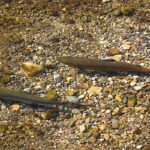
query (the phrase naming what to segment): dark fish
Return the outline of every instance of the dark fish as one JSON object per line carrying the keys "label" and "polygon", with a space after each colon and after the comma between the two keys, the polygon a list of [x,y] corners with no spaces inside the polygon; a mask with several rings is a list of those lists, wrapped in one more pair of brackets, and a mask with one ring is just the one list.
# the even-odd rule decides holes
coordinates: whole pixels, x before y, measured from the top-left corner
{"label": "dark fish", "polygon": [[[4,88],[0,87],[0,99],[7,101],[10,101],[8,100],[12,101],[19,102],[31,105],[35,104],[37,105],[50,106],[55,105],[59,106],[63,105],[64,106],[70,106],[71,103],[67,102],[62,102],[49,100],[48,98],[43,98],[39,96],[35,95],[28,94],[22,91],[20,91],[12,89]],[[89,105],[75,104],[75,106],[87,106]]]}
{"label": "dark fish", "polygon": [[139,65],[135,65],[123,62],[119,62],[110,60],[99,60],[91,59],[83,57],[73,57],[67,56],[69,57],[58,57],[58,61],[60,61],[62,63],[66,64],[70,66],[79,68],[83,69],[87,69],[96,71],[117,72],[131,72],[142,73],[150,75],[150,69],[148,69],[144,68]]}

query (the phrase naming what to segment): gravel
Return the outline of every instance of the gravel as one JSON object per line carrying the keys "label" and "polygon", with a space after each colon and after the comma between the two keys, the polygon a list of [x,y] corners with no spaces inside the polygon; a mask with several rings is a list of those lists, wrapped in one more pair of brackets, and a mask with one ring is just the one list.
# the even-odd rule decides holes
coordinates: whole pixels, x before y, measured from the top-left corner
{"label": "gravel", "polygon": [[[105,0],[101,1],[97,0],[93,1],[88,0],[63,0],[53,1],[45,0],[41,1],[33,0],[13,0],[9,1],[0,1],[0,87],[5,87],[22,90],[42,96],[46,96],[49,91],[55,91],[57,94],[57,100],[64,101],[68,101],[94,105],[94,107],[90,106],[86,108],[58,107],[56,110],[55,106],[49,108],[35,106],[29,107],[28,105],[20,104],[19,110],[12,109],[13,104],[9,102],[5,103],[0,100],[0,149],[10,150],[11,149],[26,149],[47,150],[51,149],[58,150],[86,150],[94,150],[105,149],[109,150],[116,149],[150,149],[149,139],[150,135],[149,131],[150,129],[149,115],[150,111],[150,77],[143,74],[115,73],[97,72],[91,72],[70,67],[57,61],[57,57],[65,55],[70,56],[78,56],[87,57],[95,59],[103,59],[112,58],[117,60],[139,65],[150,68],[149,21],[150,14],[149,9],[150,4],[149,0],[139,1],[140,0],[116,1]],[[43,68],[39,73],[29,77],[21,70],[21,64],[31,62]],[[66,92],[69,89],[76,90],[76,93],[69,96]]]}

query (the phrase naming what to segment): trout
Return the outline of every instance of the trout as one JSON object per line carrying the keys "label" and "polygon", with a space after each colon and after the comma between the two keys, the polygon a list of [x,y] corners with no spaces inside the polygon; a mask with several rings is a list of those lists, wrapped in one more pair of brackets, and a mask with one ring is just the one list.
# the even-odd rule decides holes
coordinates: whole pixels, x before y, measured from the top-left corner
{"label": "trout", "polygon": [[56,59],[62,63],[66,64],[73,67],[77,67],[78,68],[91,70],[96,71],[113,72],[127,72],[138,73],[142,73],[150,75],[150,69],[148,69],[144,68],[139,65],[135,65],[128,63],[122,62],[118,62],[114,60],[97,60],[84,57],[73,57],[67,56],[65,57],[61,56],[63,57],[59,57]]}
{"label": "trout", "polygon": [[[39,96],[25,93],[25,92],[17,90],[6,88],[4,88],[0,87],[0,99],[4,100],[4,101],[8,100],[6,101],[10,100],[9,101],[19,102],[31,105],[35,104],[37,105],[48,106],[48,107],[53,105],[62,106],[60,105],[65,106],[66,106],[70,107],[71,105],[70,104],[72,103],[68,102],[61,102],[53,100],[49,100],[48,98],[43,98]],[[75,106],[87,106],[89,105],[77,104],[75,102]],[[90,104],[89,106],[91,106]]]}

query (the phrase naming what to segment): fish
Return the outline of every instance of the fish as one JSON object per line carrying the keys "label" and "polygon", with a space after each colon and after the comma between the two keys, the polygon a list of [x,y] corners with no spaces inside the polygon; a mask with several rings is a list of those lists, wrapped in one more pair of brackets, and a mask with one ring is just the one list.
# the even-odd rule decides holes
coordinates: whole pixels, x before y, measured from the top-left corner
{"label": "fish", "polygon": [[82,69],[86,69],[95,71],[112,72],[126,72],[139,73],[143,73],[149,75],[150,75],[150,69],[143,68],[142,66],[138,65],[136,65],[124,62],[118,62],[114,60],[103,60],[97,59],[99,60],[93,59],[92,59],[85,57],[77,57],[65,56],[61,56],[63,57],[59,57],[56,59],[60,62],[70,66]]}
{"label": "fish", "polygon": [[[8,101],[19,102],[31,105],[35,105],[46,106],[48,107],[53,105],[60,106],[70,107],[72,103],[68,102],[64,102],[49,100],[48,98],[44,98],[34,94],[29,94],[23,91],[13,89],[2,87],[0,87],[0,99],[5,100],[3,101]],[[76,103],[73,105],[78,106],[87,106],[89,105],[80,104],[76,104]]]}

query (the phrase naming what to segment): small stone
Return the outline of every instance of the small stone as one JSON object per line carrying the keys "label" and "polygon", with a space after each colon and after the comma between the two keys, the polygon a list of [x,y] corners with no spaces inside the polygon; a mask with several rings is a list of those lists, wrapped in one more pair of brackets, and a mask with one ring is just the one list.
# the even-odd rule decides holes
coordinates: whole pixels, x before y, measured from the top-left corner
{"label": "small stone", "polygon": [[142,145],[136,145],[138,146],[135,148],[140,149],[142,148]]}
{"label": "small stone", "polygon": [[122,55],[115,55],[111,58],[114,59],[116,61],[121,61],[122,57]]}
{"label": "small stone", "polygon": [[93,136],[96,140],[99,136],[101,134],[99,132],[99,128],[96,126],[92,128],[89,132],[89,136]]}
{"label": "small stone", "polygon": [[93,150],[93,149],[87,146],[81,146],[81,148],[80,146],[78,150]]}
{"label": "small stone", "polygon": [[130,43],[124,43],[123,45],[122,43],[122,48],[125,50],[129,50],[130,48]]}
{"label": "small stone", "polygon": [[88,142],[95,143],[96,142],[96,138],[91,137],[91,138],[86,139],[88,140]]}
{"label": "small stone", "polygon": [[76,122],[74,119],[71,119],[69,122],[69,127],[74,127]]}
{"label": "small stone", "polygon": [[92,86],[88,89],[87,93],[88,91],[88,94],[94,95],[95,94],[100,94],[100,93],[102,89],[102,87]]}
{"label": "small stone", "polygon": [[103,124],[99,126],[100,130],[103,131],[106,129],[106,125],[104,124]]}
{"label": "small stone", "polygon": [[49,99],[50,100],[56,100],[58,97],[58,95],[56,91],[49,91],[45,97]]}
{"label": "small stone", "polygon": [[119,10],[115,10],[112,14],[115,16],[119,16],[123,13]]}
{"label": "small stone", "polygon": [[69,96],[73,96],[77,94],[78,92],[78,90],[68,89],[67,91],[66,89],[66,94]]}
{"label": "small stone", "polygon": [[132,80],[130,84],[131,87],[135,86],[137,82],[137,80]]}
{"label": "small stone", "polygon": [[88,126],[89,126],[90,120],[90,118],[86,118],[85,120],[85,124]]}
{"label": "small stone", "polygon": [[129,110],[128,109],[127,107],[123,107],[121,110],[121,113],[125,113]]}
{"label": "small stone", "polygon": [[75,96],[66,96],[66,98],[69,102],[74,103],[78,103],[79,101],[79,99]]}
{"label": "small stone", "polygon": [[41,113],[41,117],[46,120],[48,120],[52,118],[56,118],[58,114],[58,110],[54,108],[51,109]]}
{"label": "small stone", "polygon": [[6,131],[8,129],[8,125],[6,124],[0,124],[0,135],[3,135]]}
{"label": "small stone", "polygon": [[1,64],[0,65],[0,72],[3,71],[4,66]]}
{"label": "small stone", "polygon": [[121,54],[121,52],[117,49],[109,49],[107,53],[107,54],[111,56]]}
{"label": "small stone", "polygon": [[123,97],[121,96],[123,95],[116,95],[116,97],[115,97],[118,102],[122,102]]}
{"label": "small stone", "polygon": [[[131,24],[132,20],[129,18],[127,18],[125,22],[128,24]],[[131,49],[131,44],[130,47]]]}
{"label": "small stone", "polygon": [[102,0],[102,3],[110,2],[110,0]]}
{"label": "small stone", "polygon": [[52,62],[49,60],[47,60],[44,65],[45,68],[48,69],[55,69],[56,68],[56,64]]}
{"label": "small stone", "polygon": [[119,107],[116,107],[112,113],[112,115],[117,115],[118,114],[120,110]]}
{"label": "small stone", "polygon": [[119,128],[119,123],[117,119],[113,119],[112,122],[112,128],[116,129]]}
{"label": "small stone", "polygon": [[86,128],[85,124],[81,124],[83,125],[80,125],[80,133],[83,133],[86,129]]}
{"label": "small stone", "polygon": [[57,74],[56,73],[53,77],[55,82],[58,83],[60,83],[63,79],[61,75]]}
{"label": "small stone", "polygon": [[21,65],[21,70],[24,72],[26,76],[30,76],[31,77],[38,73],[42,71],[42,67],[36,64],[30,62],[26,62]]}
{"label": "small stone", "polygon": [[82,94],[82,95],[79,96],[78,99],[82,99],[86,96]]}
{"label": "small stone", "polygon": [[139,112],[143,113],[148,109],[146,107],[138,106],[140,107],[135,107],[135,112]]}
{"label": "small stone", "polygon": [[3,72],[5,75],[9,75],[14,74],[11,72],[13,71],[7,68],[3,68]]}
{"label": "small stone", "polygon": [[130,107],[134,107],[136,105],[136,101],[134,97],[129,97],[128,99],[127,106]]}
{"label": "small stone", "polygon": [[133,87],[135,91],[139,91],[145,87],[145,85],[138,85]]}
{"label": "small stone", "polygon": [[42,86],[41,85],[38,85],[34,86],[34,88],[37,92],[38,91],[42,89]]}
{"label": "small stone", "polygon": [[82,112],[78,109],[73,109],[72,112],[74,114],[80,114]]}
{"label": "small stone", "polygon": [[11,78],[9,75],[4,75],[6,76],[2,76],[0,79],[1,83],[6,84],[10,82]]}
{"label": "small stone", "polygon": [[133,10],[130,6],[122,6],[121,9],[121,13],[122,11],[123,15],[127,15],[128,16],[132,14]]}
{"label": "small stone", "polygon": [[110,137],[109,134],[104,134],[104,138],[107,142],[108,141]]}
{"label": "small stone", "polygon": [[106,87],[104,87],[103,90],[103,92],[109,93],[112,92],[112,88]]}
{"label": "small stone", "polygon": [[11,104],[11,109],[14,111],[19,111],[20,107],[21,106],[17,104],[13,104],[12,106]]}

